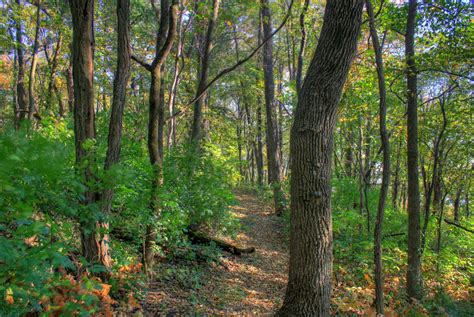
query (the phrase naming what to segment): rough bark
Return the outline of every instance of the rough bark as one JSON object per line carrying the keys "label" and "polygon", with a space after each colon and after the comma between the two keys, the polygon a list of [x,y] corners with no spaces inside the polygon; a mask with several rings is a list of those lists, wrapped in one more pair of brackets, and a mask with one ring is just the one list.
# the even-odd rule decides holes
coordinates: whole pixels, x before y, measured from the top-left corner
{"label": "rough bark", "polygon": [[[94,158],[94,153],[90,146],[85,143],[95,140],[96,135],[95,128],[95,118],[93,101],[94,97],[93,90],[93,58],[94,44],[93,29],[94,1],[82,0],[70,1],[70,6],[73,23],[72,57],[73,69],[73,76],[75,85],[74,94],[74,123],[76,158],[76,166],[82,177],[84,184],[87,188],[84,194],[84,203],[89,211],[93,209],[98,197],[97,193],[91,188],[96,180],[92,170],[92,166]],[[93,220],[93,217],[87,212],[82,215],[80,220],[81,228],[82,255],[91,263],[96,263],[107,266],[107,256],[108,252],[107,248],[102,248],[97,234],[100,224]]]}
{"label": "rough bark", "polygon": [[291,165],[292,174],[291,183],[291,222],[289,279],[283,306],[276,315],[281,316],[330,316],[331,277],[332,271],[332,227],[331,204],[331,188],[330,184],[334,129],[336,124],[337,108],[344,84],[348,74],[352,60],[357,48],[357,38],[360,31],[363,1],[355,0],[337,1],[327,0],[323,24],[317,48],[308,70],[295,113],[295,118],[290,137]]}
{"label": "rough bark", "polygon": [[[15,22],[16,26],[16,45],[18,65],[18,72],[16,88],[17,101],[18,105],[17,112],[15,115],[15,127],[17,130],[20,129],[22,123],[26,117],[28,110],[28,98],[24,80],[25,76],[25,66],[23,45],[23,33],[22,28],[21,21],[18,17]],[[16,4],[20,7],[22,7],[21,0],[16,0]]]}
{"label": "rough bark", "polygon": [[[116,71],[113,86],[113,96],[112,105],[109,123],[108,144],[104,168],[106,172],[119,162],[121,145],[122,130],[123,114],[126,103],[127,93],[127,86],[130,75],[130,62],[131,58],[130,49],[130,0],[118,0],[116,5],[117,23],[117,60]],[[102,211],[106,219],[112,208],[113,193],[113,184],[108,184],[102,195]],[[101,236],[100,242],[101,247],[105,249],[109,243],[109,236],[107,232]],[[110,266],[110,252],[104,260]],[[110,228],[108,222],[104,221],[103,225],[106,229]]]}
{"label": "rough bark", "polygon": [[379,91],[379,130],[383,154],[382,181],[379,198],[374,234],[374,261],[375,267],[374,271],[375,289],[375,301],[376,311],[378,315],[384,315],[384,295],[383,290],[384,282],[382,256],[382,248],[383,226],[385,207],[390,181],[390,147],[386,124],[386,117],[387,113],[386,104],[386,91],[385,76],[382,53],[382,49],[376,28],[373,8],[370,0],[366,0],[366,7],[369,18],[370,32],[374,49]]}
{"label": "rough bark", "polygon": [[[271,39],[263,45],[263,57],[264,85],[266,113],[266,146],[267,154],[268,176],[268,181],[273,189],[275,212],[278,215],[282,215],[284,210],[284,196],[281,187],[281,166],[280,147],[278,133],[276,113],[275,93],[273,67],[273,42]],[[261,14],[263,30],[263,37],[267,38],[271,37],[272,31],[271,14],[269,6],[269,0],[261,0]]]}
{"label": "rough bark", "polygon": [[407,294],[410,299],[421,299],[422,295],[421,274],[421,254],[420,231],[420,204],[419,181],[418,158],[418,125],[417,102],[417,72],[415,62],[414,37],[415,39],[417,2],[416,0],[409,0],[405,46],[407,90],[407,164],[408,186],[407,191],[408,199],[408,257],[407,280]]}
{"label": "rough bark", "polygon": [[208,83],[210,60],[210,55],[212,47],[212,39],[219,11],[220,0],[213,0],[213,8],[211,17],[209,18],[206,35],[200,47],[199,55],[200,59],[200,66],[198,87],[196,97],[199,96],[194,105],[194,111],[190,142],[198,146],[203,136],[203,109],[207,96],[206,92],[203,94]]}

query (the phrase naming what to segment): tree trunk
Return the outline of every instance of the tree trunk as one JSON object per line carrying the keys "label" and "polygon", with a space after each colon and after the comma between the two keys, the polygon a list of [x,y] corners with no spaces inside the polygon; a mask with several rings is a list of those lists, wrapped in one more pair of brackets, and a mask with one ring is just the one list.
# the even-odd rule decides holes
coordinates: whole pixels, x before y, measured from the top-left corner
{"label": "tree trunk", "polygon": [[144,255],[145,269],[147,274],[151,274],[154,263],[154,249],[157,235],[154,222],[160,218],[161,214],[161,209],[158,195],[158,191],[163,183],[163,174],[162,170],[163,166],[164,128],[164,101],[163,72],[165,61],[171,50],[177,34],[177,27],[179,0],[162,0],[161,5],[160,28],[156,38],[156,50],[154,60],[150,65],[133,56],[131,57],[151,73],[151,78],[149,100],[148,141],[149,158],[153,169],[153,174],[151,182],[150,211],[150,216],[147,224],[144,245]]}
{"label": "tree trunk", "polygon": [[460,208],[460,204],[462,192],[463,189],[462,186],[458,186],[460,187],[457,189],[454,201],[453,216],[455,222],[459,222],[460,216],[460,212],[459,214]]}
{"label": "tree trunk", "polygon": [[169,115],[172,116],[169,120],[168,125],[168,129],[167,146],[169,150],[176,142],[176,119],[173,115],[175,112],[175,107],[177,91],[177,88],[180,81],[180,76],[182,68],[180,70],[180,59],[183,53],[183,39],[182,34],[183,30],[182,19],[182,14],[180,14],[179,18],[177,35],[178,41],[175,59],[174,68],[174,72],[172,84],[170,88],[169,94],[168,107]]}
{"label": "tree trunk", "polygon": [[299,18],[301,33],[300,47],[298,57],[296,76],[296,86],[297,94],[299,95],[301,90],[302,84],[303,63],[304,53],[305,53],[306,39],[307,33],[306,35],[305,20],[305,16],[308,10],[310,0],[305,0],[302,11]]}
{"label": "tree trunk", "polygon": [[[116,71],[113,86],[113,95],[112,106],[109,123],[108,145],[107,150],[104,169],[108,171],[119,162],[121,145],[123,114],[126,103],[128,81],[130,76],[130,0],[118,0],[116,8],[117,20],[117,60]],[[102,209],[106,219],[111,212],[113,196],[113,183],[109,183],[103,193],[102,200]],[[106,249],[110,243],[107,231],[101,236],[100,243],[102,248]],[[110,266],[110,253],[108,253],[104,261]],[[104,221],[102,225],[107,229],[109,228],[108,222]]]}
{"label": "tree trunk", "polygon": [[210,57],[212,46],[212,38],[219,11],[220,0],[213,0],[213,12],[211,17],[209,20],[206,35],[199,51],[200,57],[200,68],[198,88],[196,93],[196,97],[199,97],[194,104],[194,111],[191,134],[191,142],[198,146],[202,139],[203,127],[203,108],[207,97],[207,93],[202,94],[207,84],[209,75]]}
{"label": "tree trunk", "polygon": [[291,223],[289,280],[283,306],[276,315],[281,316],[330,316],[331,277],[332,273],[332,227],[331,204],[331,187],[330,183],[333,146],[333,137],[337,114],[337,107],[357,46],[357,38],[360,31],[363,2],[358,0],[344,1],[327,0],[323,24],[317,48],[308,70],[301,92],[290,137],[291,149]]}
{"label": "tree trunk", "polygon": [[421,255],[420,232],[420,205],[419,182],[418,157],[418,125],[417,102],[417,80],[414,44],[416,25],[417,0],[409,0],[406,37],[405,42],[407,90],[407,150],[408,198],[408,257],[407,280],[407,294],[410,299],[421,299],[422,295],[421,274]]}
{"label": "tree trunk", "polygon": [[264,185],[263,184],[264,174],[263,165],[263,153],[262,130],[262,109],[260,101],[257,106],[257,122],[256,145],[256,153],[255,158],[256,156],[257,176],[257,181],[260,186]]}
{"label": "tree trunk", "polygon": [[[97,202],[98,194],[90,187],[96,182],[96,178],[93,172],[94,151],[88,143],[95,140],[95,119],[93,99],[94,99],[93,86],[93,60],[94,44],[93,29],[94,1],[82,0],[70,1],[73,24],[72,56],[73,64],[73,76],[75,85],[74,94],[74,124],[76,155],[76,165],[82,176],[84,184],[87,188],[84,194],[84,199],[83,203],[91,209],[93,204]],[[96,263],[107,266],[108,248],[103,249],[97,233],[100,226],[89,213],[81,216],[81,232],[82,252],[84,257],[91,263]]]}
{"label": "tree trunk", "polygon": [[[51,62],[51,66],[48,85],[47,91],[47,95],[46,110],[49,110],[53,100],[53,95],[56,90],[57,92],[57,88],[55,82],[55,77],[59,63],[59,57],[62,46],[62,36],[61,32],[58,32],[58,37],[56,45]],[[62,106],[61,104],[59,108],[61,110]]]}
{"label": "tree trunk", "polygon": [[[263,46],[263,64],[265,88],[266,122],[266,141],[268,172],[268,179],[269,183],[273,188],[275,211],[276,215],[282,215],[284,210],[285,205],[283,192],[281,188],[281,168],[280,145],[278,141],[278,130],[277,126],[274,79],[273,68],[273,42],[270,38]],[[271,36],[272,32],[271,15],[269,5],[269,0],[261,0],[261,14],[263,29],[263,36],[266,40]]]}
{"label": "tree trunk", "polygon": [[425,195],[424,214],[424,218],[422,231],[421,244],[421,253],[423,253],[425,248],[426,240],[426,236],[428,228],[429,221],[430,215],[431,199],[434,188],[435,182],[438,174],[438,168],[440,155],[440,151],[439,151],[443,136],[447,126],[447,119],[445,110],[444,106],[445,102],[444,98],[440,98],[440,106],[443,118],[443,124],[438,135],[437,136],[435,142],[433,154],[433,173],[431,178],[431,182],[428,181],[429,185],[427,185],[427,191]]}
{"label": "tree trunk", "polygon": [[[15,127],[17,130],[20,129],[22,123],[26,117],[26,113],[28,112],[28,98],[25,86],[24,78],[25,76],[25,67],[23,45],[23,33],[20,18],[15,22],[16,26],[16,42],[18,65],[18,70],[17,83],[16,87],[17,93],[18,111],[15,115]],[[21,0],[16,0],[17,5],[21,8]]]}
{"label": "tree trunk", "polygon": [[66,82],[67,86],[68,104],[68,110],[71,114],[74,110],[74,84],[72,67],[72,63],[71,62],[66,71]]}
{"label": "tree trunk", "polygon": [[375,265],[374,274],[376,300],[375,298],[376,311],[378,315],[384,315],[384,299],[383,288],[384,284],[382,254],[382,234],[386,200],[390,182],[390,147],[386,124],[386,90],[385,77],[382,53],[382,48],[379,42],[378,34],[376,29],[373,8],[370,0],[366,0],[366,6],[369,19],[370,31],[374,49],[380,98],[379,103],[379,128],[383,154],[382,181],[378,204],[377,214],[374,233],[374,261]]}
{"label": "tree trunk", "polygon": [[39,35],[41,20],[41,16],[40,12],[41,8],[41,3],[39,0],[37,3],[36,23],[35,32],[35,36],[33,46],[32,58],[29,77],[29,83],[28,87],[29,91],[29,102],[28,119],[32,121],[34,114],[38,115],[36,109],[34,89],[35,80],[37,63],[37,55],[39,43]]}
{"label": "tree trunk", "polygon": [[400,187],[400,156],[401,152],[402,140],[400,137],[399,140],[397,150],[396,162],[394,179],[392,187],[392,205],[393,209],[398,209],[399,205],[397,204],[398,200],[399,193]]}

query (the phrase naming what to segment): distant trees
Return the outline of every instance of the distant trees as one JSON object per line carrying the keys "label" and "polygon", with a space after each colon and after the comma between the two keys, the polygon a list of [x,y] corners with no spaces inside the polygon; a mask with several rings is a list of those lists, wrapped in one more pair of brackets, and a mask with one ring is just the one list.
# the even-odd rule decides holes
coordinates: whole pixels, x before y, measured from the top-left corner
{"label": "distant trees", "polygon": [[261,16],[263,28],[263,37],[269,40],[264,43],[262,55],[263,55],[264,89],[265,94],[266,124],[266,139],[268,182],[273,188],[273,194],[275,211],[278,216],[283,214],[285,204],[284,199],[284,195],[281,188],[281,163],[280,148],[281,146],[278,134],[278,128],[275,97],[275,90],[273,70],[273,40],[269,39],[272,33],[272,25],[271,14],[268,0],[261,0]]}
{"label": "distant trees", "polygon": [[331,187],[330,183],[332,166],[333,136],[339,99],[357,47],[357,38],[361,27],[363,0],[343,1],[328,0],[326,4],[323,24],[317,47],[305,78],[295,113],[290,142],[291,168],[291,218],[289,279],[283,306],[278,312],[277,316],[330,316],[330,307],[332,264],[332,240]]}

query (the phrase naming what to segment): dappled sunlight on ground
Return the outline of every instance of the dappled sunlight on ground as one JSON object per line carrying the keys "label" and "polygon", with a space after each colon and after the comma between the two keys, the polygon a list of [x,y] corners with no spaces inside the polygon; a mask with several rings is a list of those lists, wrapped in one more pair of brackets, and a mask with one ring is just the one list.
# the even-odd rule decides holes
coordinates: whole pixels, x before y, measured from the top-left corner
{"label": "dappled sunlight on ground", "polygon": [[224,240],[243,247],[256,247],[255,253],[238,256],[225,253],[218,264],[212,264],[207,267],[201,278],[204,284],[196,289],[182,287],[173,281],[158,281],[152,284],[145,300],[145,316],[152,316],[158,313],[168,313],[184,314],[195,313],[211,315],[241,316],[258,314],[260,316],[271,315],[282,303],[287,280],[287,266],[288,256],[286,239],[282,232],[282,220],[274,215],[271,207],[260,201],[253,195],[243,192],[237,192],[236,197],[240,204],[232,207],[234,214],[241,222],[242,226],[241,231],[234,240],[228,237],[219,237]]}

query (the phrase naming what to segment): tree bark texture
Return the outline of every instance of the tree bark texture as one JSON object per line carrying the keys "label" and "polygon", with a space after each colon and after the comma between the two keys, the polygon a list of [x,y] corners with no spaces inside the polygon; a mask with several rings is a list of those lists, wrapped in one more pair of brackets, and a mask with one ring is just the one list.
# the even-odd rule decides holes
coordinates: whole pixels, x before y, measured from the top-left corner
{"label": "tree bark texture", "polygon": [[[130,76],[130,62],[131,58],[130,45],[130,0],[117,0],[116,10],[117,18],[117,60],[116,71],[113,86],[113,97],[109,125],[108,144],[104,168],[107,172],[112,167],[119,162],[121,145],[122,130],[123,114],[126,103],[127,92],[127,86]],[[112,207],[113,193],[113,184],[109,184],[103,193],[102,200],[102,210],[106,218],[109,214]],[[109,234],[103,234],[99,242],[104,249],[110,244]],[[107,253],[106,261],[110,266],[110,254]],[[103,226],[108,229],[108,223],[104,221]]]}
{"label": "tree bark texture", "polygon": [[332,271],[332,243],[331,186],[330,182],[333,146],[333,137],[337,114],[337,108],[356,48],[361,25],[362,11],[364,0],[327,0],[323,24],[317,47],[306,76],[296,110],[290,138],[291,172],[291,220],[289,280],[283,306],[276,315],[281,316],[330,316],[331,277]]}
{"label": "tree bark texture", "polygon": [[420,205],[419,182],[418,155],[418,125],[417,102],[417,72],[414,57],[415,59],[414,41],[416,29],[416,22],[417,0],[409,0],[407,23],[407,28],[405,42],[406,67],[407,89],[407,164],[408,186],[407,191],[408,199],[408,257],[407,280],[407,293],[409,298],[421,299],[421,254],[420,231]]}
{"label": "tree bark texture", "polygon": [[76,158],[76,166],[82,177],[87,190],[84,194],[85,213],[81,216],[81,239],[83,256],[91,263],[97,263],[107,266],[107,258],[108,250],[103,248],[97,233],[100,226],[94,219],[92,214],[95,209],[93,205],[97,202],[98,198],[97,192],[93,188],[96,179],[92,169],[94,158],[94,152],[90,144],[85,143],[94,141],[96,136],[95,125],[93,82],[93,62],[94,42],[93,29],[94,1],[82,0],[70,1],[73,24],[72,58],[73,62],[73,79],[75,84],[74,95],[74,123]]}

